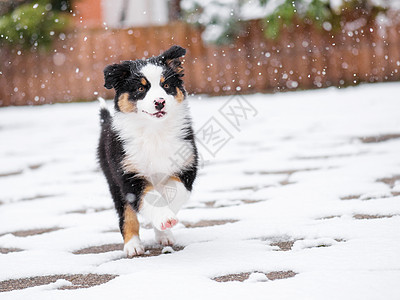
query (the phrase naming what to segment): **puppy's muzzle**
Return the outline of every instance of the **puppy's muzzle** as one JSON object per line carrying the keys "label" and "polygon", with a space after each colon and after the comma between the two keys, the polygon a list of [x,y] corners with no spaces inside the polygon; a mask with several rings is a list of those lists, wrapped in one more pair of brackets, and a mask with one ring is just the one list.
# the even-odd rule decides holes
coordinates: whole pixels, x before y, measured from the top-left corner
{"label": "puppy's muzzle", "polygon": [[158,111],[162,111],[162,110],[165,106],[165,99],[161,98],[158,98],[154,100],[155,108]]}

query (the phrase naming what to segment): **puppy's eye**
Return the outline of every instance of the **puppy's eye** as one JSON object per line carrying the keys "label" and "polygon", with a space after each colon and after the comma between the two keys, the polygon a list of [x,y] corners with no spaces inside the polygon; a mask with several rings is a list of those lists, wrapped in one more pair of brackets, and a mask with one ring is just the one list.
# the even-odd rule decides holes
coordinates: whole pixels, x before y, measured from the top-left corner
{"label": "puppy's eye", "polygon": [[164,88],[166,89],[169,88],[169,84],[164,84]]}
{"label": "puppy's eye", "polygon": [[143,86],[142,86],[138,88],[139,93],[140,92],[144,92],[144,90],[145,90]]}

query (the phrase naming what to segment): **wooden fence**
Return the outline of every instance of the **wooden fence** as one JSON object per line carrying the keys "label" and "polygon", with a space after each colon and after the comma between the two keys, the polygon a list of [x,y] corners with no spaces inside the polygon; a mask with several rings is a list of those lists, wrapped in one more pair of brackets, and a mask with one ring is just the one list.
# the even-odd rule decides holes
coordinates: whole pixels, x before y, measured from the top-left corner
{"label": "wooden fence", "polygon": [[0,106],[65,102],[96,99],[98,95],[109,98],[114,94],[103,87],[103,70],[106,65],[124,60],[134,59],[156,55],[175,43],[187,48],[188,52],[184,60],[186,87],[189,93],[196,93],[216,95],[239,93],[270,92],[282,90],[289,90],[351,85],[363,82],[391,81],[400,79],[400,25],[394,25],[381,30],[376,25],[334,35],[320,32],[308,26],[300,26],[292,30],[285,30],[277,41],[271,41],[264,38],[261,21],[247,22],[242,34],[231,44],[226,46],[205,45],[202,41],[200,30],[179,22],[160,27],[135,28],[122,30],[86,29],[78,29],[60,36],[51,52],[35,52],[0,49]]}

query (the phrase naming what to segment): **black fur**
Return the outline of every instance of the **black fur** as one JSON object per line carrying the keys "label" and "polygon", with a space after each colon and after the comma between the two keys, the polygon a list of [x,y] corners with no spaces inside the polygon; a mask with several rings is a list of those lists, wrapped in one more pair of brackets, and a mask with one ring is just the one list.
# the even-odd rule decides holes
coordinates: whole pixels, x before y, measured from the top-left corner
{"label": "black fur", "polygon": [[[139,211],[140,200],[145,189],[149,184],[148,180],[144,177],[132,172],[127,173],[123,165],[123,161],[125,157],[123,142],[116,131],[112,128],[112,117],[107,109],[103,108],[100,110],[101,126],[101,133],[98,148],[98,157],[101,168],[107,180],[116,210],[119,216],[121,233],[123,233],[124,217],[124,210],[126,205],[131,205],[135,211]],[[115,110],[120,111],[118,104],[118,99],[121,94],[125,93],[129,93],[129,101],[135,102],[144,98],[148,90],[151,88],[150,83],[143,85],[140,79],[144,76],[140,72],[140,68],[149,63],[151,63],[162,66],[164,70],[163,75],[166,79],[162,86],[167,93],[175,96],[177,93],[176,88],[180,89],[186,97],[186,92],[183,86],[183,71],[180,64],[179,58],[185,54],[186,50],[178,46],[173,46],[159,56],[151,58],[147,60],[125,61],[119,64],[108,65],[104,70],[105,86],[107,89],[115,88]],[[176,174],[169,174],[179,177],[187,190],[191,191],[197,172],[197,152],[190,118],[188,118],[187,127],[182,129],[185,133],[184,139],[189,142],[193,149],[194,153],[194,160],[190,166],[181,171]],[[139,91],[139,87],[144,87],[143,91]],[[167,83],[168,87],[163,86]]]}
{"label": "black fur", "polygon": [[173,46],[160,55],[160,59],[162,60],[166,60],[179,58],[185,55],[186,53],[186,49],[176,45]]}
{"label": "black fur", "polygon": [[174,174],[181,180],[185,187],[188,191],[192,191],[192,187],[197,174],[198,162],[198,155],[197,148],[195,142],[195,138],[193,130],[191,126],[189,126],[189,127],[185,129],[186,134],[184,138],[184,139],[192,145],[194,152],[194,156],[195,160],[191,166],[190,167],[180,171],[178,174]]}
{"label": "black fur", "polygon": [[120,84],[123,83],[126,78],[131,74],[129,62],[124,62],[121,64],[115,64],[107,66],[104,70],[105,83],[104,85],[107,89],[111,89],[113,88],[118,89]]}
{"label": "black fur", "polygon": [[[121,232],[123,234],[124,214],[124,209],[126,204],[129,203],[134,210],[138,211],[138,207],[140,198],[144,189],[148,183],[144,178],[139,177],[135,178],[135,173],[125,174],[123,169],[122,162],[124,155],[122,143],[117,134],[112,128],[112,123],[111,116],[108,110],[103,108],[100,112],[101,120],[101,132],[98,150],[98,157],[101,168],[108,182],[110,192],[114,202],[115,207],[119,217],[119,224]],[[127,203],[127,195],[133,195],[130,196],[133,201]]]}

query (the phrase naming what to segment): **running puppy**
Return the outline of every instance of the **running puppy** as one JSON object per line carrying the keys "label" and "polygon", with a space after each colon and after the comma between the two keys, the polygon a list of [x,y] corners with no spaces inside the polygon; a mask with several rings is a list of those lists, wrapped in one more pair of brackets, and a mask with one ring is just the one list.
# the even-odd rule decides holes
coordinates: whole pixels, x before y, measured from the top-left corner
{"label": "running puppy", "polygon": [[179,46],[173,46],[159,56],[149,58],[145,60],[126,61],[108,66],[104,69],[105,88],[115,90],[114,106],[115,110],[113,117],[101,98],[101,133],[98,148],[98,156],[102,170],[107,180],[119,219],[119,225],[124,241],[124,251],[128,257],[144,254],[144,248],[139,237],[139,223],[137,217],[138,212],[153,225],[157,242],[166,245],[171,245],[175,242],[170,230],[178,221],[176,214],[189,197],[196,176],[198,156],[182,78],[184,74],[179,57],[185,56],[186,50]]}

